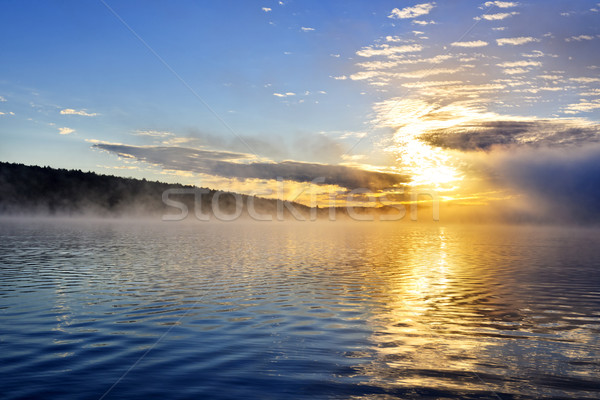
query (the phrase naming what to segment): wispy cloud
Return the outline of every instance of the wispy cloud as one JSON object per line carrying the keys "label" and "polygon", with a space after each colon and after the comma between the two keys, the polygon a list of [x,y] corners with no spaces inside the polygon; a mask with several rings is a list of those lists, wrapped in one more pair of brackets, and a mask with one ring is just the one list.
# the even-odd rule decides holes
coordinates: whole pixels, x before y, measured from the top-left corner
{"label": "wispy cloud", "polygon": [[566,43],[567,42],[578,41],[582,41],[593,40],[594,38],[593,36],[587,35],[580,35],[576,36],[572,36],[568,38],[565,38]]}
{"label": "wispy cloud", "polygon": [[272,10],[272,9],[268,7],[262,7],[262,11],[267,12],[273,11]]}
{"label": "wispy cloud", "polygon": [[569,78],[570,81],[581,83],[589,83],[600,82],[600,78],[592,77],[572,77],[574,78]]}
{"label": "wispy cloud", "polygon": [[540,66],[543,64],[542,63],[538,61],[523,60],[519,61],[509,62],[504,62],[497,65],[503,68],[521,67],[534,66]]}
{"label": "wispy cloud", "polygon": [[6,102],[7,101],[5,97],[1,96],[0,97],[0,102]]}
{"label": "wispy cloud", "polygon": [[510,75],[521,74],[527,73],[529,70],[522,68],[510,68],[502,70],[505,75],[506,74]]}
{"label": "wispy cloud", "polygon": [[516,2],[498,1],[488,1],[484,3],[484,7],[488,8],[494,6],[500,8],[508,8],[515,7],[519,5],[520,4]]}
{"label": "wispy cloud", "polygon": [[76,131],[75,130],[67,127],[61,127],[63,128],[59,128],[59,134],[62,135],[67,135],[72,133]]}
{"label": "wispy cloud", "polygon": [[301,27],[300,29],[305,32],[314,31],[315,31],[315,28],[309,27]]}
{"label": "wispy cloud", "polygon": [[85,110],[86,109],[78,110],[68,108],[60,111],[60,114],[65,115],[74,115],[90,117],[98,116],[100,114],[96,113],[90,113]]}
{"label": "wispy cloud", "polygon": [[531,37],[515,37],[513,38],[502,38],[496,39],[497,43],[499,46],[508,45],[521,45],[534,42],[539,42],[539,39]]}
{"label": "wispy cloud", "polygon": [[397,46],[392,46],[385,44],[377,46],[372,46],[364,47],[360,50],[356,52],[356,55],[363,57],[384,56],[389,56],[401,53],[419,52],[424,48],[420,45],[416,44]]}
{"label": "wispy cloud", "polygon": [[600,99],[589,100],[585,100],[581,99],[580,102],[571,104],[565,107],[563,112],[567,114],[577,114],[581,112],[589,112],[595,110],[600,109]]}
{"label": "wispy cloud", "polygon": [[425,25],[432,25],[436,24],[436,22],[432,20],[427,21],[425,20],[413,20],[412,23],[415,24],[424,26]]}
{"label": "wispy cloud", "polygon": [[477,40],[475,41],[471,41],[455,42],[451,43],[451,46],[460,47],[483,47],[488,45],[488,42],[486,42],[481,40]]}
{"label": "wispy cloud", "polygon": [[285,97],[294,96],[297,94],[293,92],[279,93],[275,92],[277,93],[273,93],[274,96],[279,97]]}
{"label": "wispy cloud", "polygon": [[485,20],[492,21],[503,20],[511,16],[519,14],[518,12],[509,12],[511,13],[506,13],[486,14],[482,15],[481,18]]}
{"label": "wispy cloud", "polygon": [[146,130],[137,130],[133,133],[138,136],[145,136],[159,138],[165,138],[169,137],[174,136],[174,133],[168,131]]}
{"label": "wispy cloud", "polygon": [[430,3],[426,3],[418,4],[414,6],[410,7],[406,7],[402,9],[394,8],[388,18],[399,19],[404,19],[413,18],[429,14],[431,10],[435,7],[435,1]]}

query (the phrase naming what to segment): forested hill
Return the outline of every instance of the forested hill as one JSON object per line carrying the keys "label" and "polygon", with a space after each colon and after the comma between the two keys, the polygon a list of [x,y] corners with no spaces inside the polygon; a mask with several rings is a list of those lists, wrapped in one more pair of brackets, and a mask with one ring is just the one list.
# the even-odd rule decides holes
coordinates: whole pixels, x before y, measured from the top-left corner
{"label": "forested hill", "polygon": [[[158,216],[168,214],[174,215],[181,214],[180,209],[173,207],[167,207],[163,201],[163,192],[168,189],[185,189],[189,192],[195,187],[182,185],[104,175],[76,170],[59,169],[0,162],[0,215],[49,215],[74,216],[83,215],[116,217],[121,216]],[[233,194],[220,193],[216,202],[220,210],[233,215],[236,211],[236,202]],[[217,191],[201,188],[202,193],[198,198],[202,207],[195,207],[198,212],[211,214],[213,197]],[[277,209],[277,200],[253,198],[254,208],[260,212],[275,216]],[[194,194],[170,194],[169,199],[183,202],[188,206],[190,216],[194,216]],[[235,195],[242,198],[243,212],[247,214],[248,195]],[[306,213],[309,208],[298,204],[293,204],[300,212]]]}

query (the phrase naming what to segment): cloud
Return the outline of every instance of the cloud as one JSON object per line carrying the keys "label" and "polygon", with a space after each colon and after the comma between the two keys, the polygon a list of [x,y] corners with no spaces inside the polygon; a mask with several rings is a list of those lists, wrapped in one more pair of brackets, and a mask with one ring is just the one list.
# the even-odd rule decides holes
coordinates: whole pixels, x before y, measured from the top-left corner
{"label": "cloud", "polygon": [[111,152],[121,157],[133,159],[160,166],[165,169],[190,172],[243,180],[248,179],[263,179],[274,180],[280,178],[291,181],[307,183],[321,177],[326,178],[322,184],[337,185],[348,189],[365,188],[375,191],[397,186],[407,182],[407,177],[397,174],[366,170],[354,167],[292,161],[272,162],[239,162],[250,157],[246,154],[178,147],[144,146],[133,146],[120,144],[102,143],[96,143],[93,147]]}
{"label": "cloud", "polygon": [[580,83],[589,83],[600,82],[600,78],[590,77],[576,77],[574,78],[569,78],[570,81],[572,81]]}
{"label": "cloud", "polygon": [[7,101],[5,97],[1,96],[0,97],[0,102],[6,102]]}
{"label": "cloud", "polygon": [[579,103],[574,103],[569,105],[565,107],[563,112],[567,114],[576,114],[582,112],[589,112],[600,108],[600,99],[590,100],[590,101],[581,99]]}
{"label": "cloud", "polygon": [[85,110],[65,109],[64,109],[60,111],[60,114],[65,115],[77,115],[82,116],[93,117],[99,115],[98,113],[89,113]]}
{"label": "cloud", "polygon": [[484,3],[484,7],[489,7],[487,8],[494,6],[500,8],[508,8],[515,7],[519,5],[520,4],[516,2],[496,1],[486,1],[488,2]]}
{"label": "cloud", "polygon": [[67,127],[61,127],[63,128],[59,128],[59,134],[63,135],[67,135],[72,133],[76,131],[75,130]]}
{"label": "cloud", "polygon": [[507,69],[504,69],[503,72],[505,74],[512,75],[519,74],[523,74],[528,72],[529,70],[521,68],[511,68]]}
{"label": "cloud", "polygon": [[476,40],[478,41],[473,41],[455,42],[451,43],[451,46],[458,47],[483,47],[488,45],[488,42],[487,42],[480,40]]}
{"label": "cloud", "polygon": [[146,136],[158,138],[165,138],[170,137],[175,135],[171,132],[166,131],[148,130],[137,130],[133,133],[138,136]]}
{"label": "cloud", "polygon": [[315,28],[309,27],[301,27],[300,29],[305,32],[314,31],[315,31]]}
{"label": "cloud", "polygon": [[267,12],[273,11],[272,10],[272,9],[268,7],[262,7],[262,11]]}
{"label": "cloud", "polygon": [[427,15],[435,6],[435,1],[430,3],[426,3],[418,4],[414,6],[410,7],[406,7],[402,9],[394,8],[388,18],[399,19],[403,19],[414,18],[423,15]]}
{"label": "cloud", "polygon": [[422,78],[434,75],[445,74],[453,74],[463,70],[462,66],[457,68],[434,68],[404,72],[394,74],[395,76],[407,78]]}
{"label": "cloud", "polygon": [[485,14],[480,17],[482,18],[489,21],[503,20],[513,15],[516,15],[520,13],[518,12],[511,12],[509,13]]}
{"label": "cloud", "polygon": [[432,20],[428,21],[424,20],[413,20],[412,23],[415,24],[423,26],[426,25],[432,25],[436,24],[436,22]]}
{"label": "cloud", "polygon": [[524,148],[507,152],[498,152],[487,157],[484,162],[492,179],[524,197],[528,212],[542,220],[589,223],[600,221],[600,187],[597,183],[600,176],[600,145],[596,144],[587,147],[555,148]]}
{"label": "cloud", "polygon": [[546,54],[541,51],[537,50],[534,50],[530,53],[524,53],[520,54],[524,57],[531,58],[537,58],[545,56]]}
{"label": "cloud", "polygon": [[497,116],[491,120],[475,119],[445,128],[439,129],[431,129],[419,138],[432,146],[463,151],[488,150],[495,146],[526,146],[562,147],[600,142],[600,125],[591,123],[587,120],[577,119],[530,119]]}
{"label": "cloud", "polygon": [[502,38],[496,39],[497,43],[499,46],[508,45],[522,45],[528,43],[535,42],[539,42],[539,39],[531,37],[516,37],[512,38]]}
{"label": "cloud", "polygon": [[397,46],[390,46],[386,44],[377,46],[370,46],[364,47],[360,50],[356,52],[356,55],[363,57],[384,56],[390,56],[398,54],[414,52],[419,52],[424,48],[420,45],[416,44]]}
{"label": "cloud", "polygon": [[537,66],[541,66],[542,64],[543,63],[537,61],[521,60],[522,61],[508,62],[504,62],[497,65],[504,68],[518,67]]}
{"label": "cloud", "polygon": [[283,97],[294,96],[297,94],[293,92],[287,92],[285,93],[273,93],[274,96],[279,97]]}
{"label": "cloud", "polygon": [[576,41],[593,40],[594,38],[595,37],[588,35],[580,35],[578,36],[572,36],[568,38],[565,38],[565,41],[568,42]]}

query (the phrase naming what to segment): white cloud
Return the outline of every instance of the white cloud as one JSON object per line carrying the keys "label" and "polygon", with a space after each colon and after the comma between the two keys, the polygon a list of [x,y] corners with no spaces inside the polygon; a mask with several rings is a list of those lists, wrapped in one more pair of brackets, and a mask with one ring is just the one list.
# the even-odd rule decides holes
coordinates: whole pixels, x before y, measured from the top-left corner
{"label": "white cloud", "polygon": [[565,39],[566,42],[577,41],[589,40],[593,40],[594,38],[593,36],[587,35],[580,35],[578,36],[572,36],[568,38]]}
{"label": "white cloud", "polygon": [[436,22],[432,20],[428,21],[424,20],[413,20],[412,22],[413,24],[424,25],[432,25],[436,24]]}
{"label": "white cloud", "polygon": [[582,83],[587,83],[600,82],[600,78],[584,77],[578,77],[576,78],[570,78],[570,80],[575,82]]}
{"label": "white cloud", "polygon": [[582,100],[578,103],[571,104],[566,107],[564,113],[571,114],[576,114],[580,112],[587,112],[595,110],[600,108],[600,99],[596,99],[590,101]]}
{"label": "white cloud", "polygon": [[541,62],[537,61],[521,60],[523,61],[508,62],[504,62],[497,65],[504,68],[516,67],[537,66],[541,66],[542,64]]}
{"label": "white cloud", "polygon": [[360,50],[356,52],[357,55],[362,57],[383,56],[388,56],[400,53],[418,52],[424,48],[420,45],[414,44],[410,45],[398,46],[391,46],[384,44],[377,47],[379,48],[368,47],[364,47]]}
{"label": "white cloud", "polygon": [[0,115],[7,115],[14,116],[15,114],[14,112],[10,112],[4,113],[6,112],[0,112]]}
{"label": "white cloud", "polygon": [[531,37],[516,37],[512,38],[504,38],[496,39],[497,43],[499,46],[508,45],[520,45],[533,42],[539,42],[539,39],[538,39]]}
{"label": "white cloud", "polygon": [[377,71],[361,71],[357,73],[350,76],[351,81],[352,80],[360,80],[369,79],[378,76],[380,73]]}
{"label": "white cloud", "polygon": [[528,71],[527,69],[519,68],[509,68],[503,70],[503,73],[511,75],[527,73]]}
{"label": "white cloud", "polygon": [[483,19],[491,21],[502,20],[511,16],[519,14],[518,12],[512,12],[510,13],[502,13],[490,14],[486,14],[482,15]]}
{"label": "white cloud", "polygon": [[486,7],[490,7],[495,6],[499,8],[506,8],[515,7],[519,5],[520,4],[516,2],[496,1],[488,1],[483,5]]}
{"label": "white cloud", "polygon": [[413,82],[407,83],[402,84],[403,87],[412,88],[427,88],[439,86],[445,86],[461,84],[463,82],[461,81],[421,81],[417,82]]}
{"label": "white cloud", "polygon": [[551,80],[558,80],[562,78],[562,76],[556,75],[539,75],[536,77],[540,79]]}
{"label": "white cloud", "polygon": [[331,76],[333,79],[338,80],[344,80],[348,79],[348,77],[344,75],[340,75],[342,76]]}
{"label": "white cloud", "polygon": [[134,131],[134,134],[139,136],[160,137],[166,137],[173,136],[175,135],[171,132],[166,131],[148,130],[138,130]]}
{"label": "white cloud", "polygon": [[389,35],[385,37],[385,40],[388,42],[414,42],[414,40],[409,40],[403,39],[397,36],[389,36]]}
{"label": "white cloud", "polygon": [[293,96],[297,95],[293,92],[288,92],[284,93],[273,93],[274,96],[279,97],[284,97]]}
{"label": "white cloud", "polygon": [[589,91],[580,93],[581,96],[600,96],[600,89],[589,89]]}
{"label": "white cloud", "polygon": [[307,27],[301,27],[301,30],[305,32],[314,31],[315,31],[315,28]]}
{"label": "white cloud", "polygon": [[340,57],[340,54],[330,54],[331,57],[338,58]]}
{"label": "white cloud", "polygon": [[411,7],[406,7],[402,9],[394,8],[388,18],[401,19],[414,18],[423,15],[427,15],[435,6],[435,2],[419,4]]}
{"label": "white cloud", "polygon": [[526,53],[520,54],[524,57],[533,58],[542,57],[545,55],[542,51],[536,50],[534,50],[530,53]]}
{"label": "white cloud", "polygon": [[475,41],[455,42],[451,43],[451,46],[458,47],[483,47],[488,45],[488,42],[482,41],[483,40],[479,40]]}
{"label": "white cloud", "polygon": [[492,30],[497,31],[502,31],[506,29],[506,27],[493,27]]}
{"label": "white cloud", "polygon": [[0,102],[6,102],[7,101],[5,97],[1,96],[0,97]]}
{"label": "white cloud", "polygon": [[436,56],[428,58],[420,58],[402,59],[395,62],[395,63],[400,64],[407,64],[426,63],[437,64],[449,59],[451,59],[453,56],[449,54],[441,54]]}
{"label": "white cloud", "polygon": [[88,113],[85,109],[81,110],[69,109],[64,109],[60,111],[60,114],[65,115],[73,115],[86,116],[91,117],[99,115],[100,114],[94,113]]}
{"label": "white cloud", "polygon": [[59,128],[59,134],[63,135],[67,135],[72,133],[76,131],[75,130],[67,127],[61,127],[63,128]]}
{"label": "white cloud", "polygon": [[395,74],[397,76],[407,78],[421,78],[434,75],[443,74],[452,74],[463,70],[463,68],[456,68],[452,69],[446,68],[432,68],[428,69],[418,70],[408,72],[404,72]]}

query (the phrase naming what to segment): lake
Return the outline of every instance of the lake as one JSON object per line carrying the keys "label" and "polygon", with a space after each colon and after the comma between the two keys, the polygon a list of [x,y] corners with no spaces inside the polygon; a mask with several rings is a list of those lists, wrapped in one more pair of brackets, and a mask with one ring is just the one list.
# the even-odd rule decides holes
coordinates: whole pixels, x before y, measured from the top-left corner
{"label": "lake", "polygon": [[0,391],[4,399],[46,398],[77,399],[235,399],[328,398],[351,399],[426,398],[507,399],[600,398],[600,230],[587,228],[476,226],[381,222],[205,223],[0,219]]}

